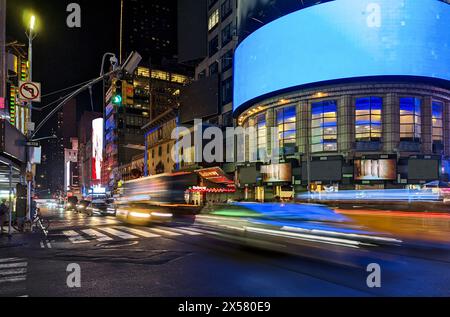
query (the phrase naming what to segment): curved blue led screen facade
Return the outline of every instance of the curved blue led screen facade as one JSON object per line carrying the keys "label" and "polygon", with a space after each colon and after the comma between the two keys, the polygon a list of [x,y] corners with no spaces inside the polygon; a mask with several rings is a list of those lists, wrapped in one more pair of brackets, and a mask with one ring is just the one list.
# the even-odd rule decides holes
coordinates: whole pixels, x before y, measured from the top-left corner
{"label": "curved blue led screen facade", "polygon": [[434,0],[337,0],[297,11],[270,23],[253,33],[239,45],[235,52],[234,67],[234,111],[245,103],[260,97],[282,90],[307,84],[339,79],[378,76],[417,76],[450,80],[450,33],[448,29],[450,22],[450,5]]}

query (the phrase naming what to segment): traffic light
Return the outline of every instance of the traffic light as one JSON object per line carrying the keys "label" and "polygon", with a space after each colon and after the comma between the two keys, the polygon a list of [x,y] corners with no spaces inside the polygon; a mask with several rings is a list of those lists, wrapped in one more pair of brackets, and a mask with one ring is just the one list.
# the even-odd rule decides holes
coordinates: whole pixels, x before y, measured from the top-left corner
{"label": "traffic light", "polygon": [[112,103],[120,106],[122,103],[123,98],[122,97],[122,82],[121,80],[117,80],[115,83],[114,93],[112,99]]}

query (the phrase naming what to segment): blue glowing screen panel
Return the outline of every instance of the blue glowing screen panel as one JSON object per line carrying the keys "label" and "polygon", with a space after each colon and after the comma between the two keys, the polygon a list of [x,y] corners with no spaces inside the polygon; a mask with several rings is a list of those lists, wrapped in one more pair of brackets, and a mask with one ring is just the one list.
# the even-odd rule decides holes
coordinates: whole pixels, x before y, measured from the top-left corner
{"label": "blue glowing screen panel", "polygon": [[307,84],[331,80],[371,76],[417,76],[450,80],[450,33],[447,28],[450,23],[450,5],[436,0],[337,0],[297,11],[272,22],[259,29],[243,41],[236,49],[234,63],[234,110],[253,99],[282,90]]}

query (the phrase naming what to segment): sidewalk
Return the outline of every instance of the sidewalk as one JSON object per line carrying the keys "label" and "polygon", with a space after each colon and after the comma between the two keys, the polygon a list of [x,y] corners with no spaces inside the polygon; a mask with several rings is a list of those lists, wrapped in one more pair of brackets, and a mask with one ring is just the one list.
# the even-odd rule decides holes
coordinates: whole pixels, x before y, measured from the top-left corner
{"label": "sidewalk", "polygon": [[3,248],[14,247],[24,245],[26,242],[27,233],[22,233],[17,231],[12,228],[11,236],[9,236],[8,231],[4,231],[2,236],[1,234],[0,237],[0,249]]}

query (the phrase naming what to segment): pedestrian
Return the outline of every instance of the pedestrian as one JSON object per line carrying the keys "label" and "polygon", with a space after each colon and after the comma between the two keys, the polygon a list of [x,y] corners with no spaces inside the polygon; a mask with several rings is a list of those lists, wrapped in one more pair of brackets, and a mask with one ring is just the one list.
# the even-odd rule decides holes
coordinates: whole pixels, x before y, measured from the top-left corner
{"label": "pedestrian", "polygon": [[6,199],[3,199],[1,204],[0,205],[0,235],[3,235],[3,226],[7,216],[9,212],[9,209],[7,205],[6,204]]}

